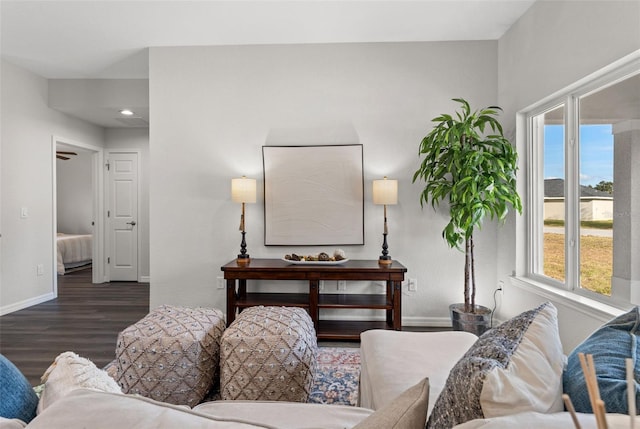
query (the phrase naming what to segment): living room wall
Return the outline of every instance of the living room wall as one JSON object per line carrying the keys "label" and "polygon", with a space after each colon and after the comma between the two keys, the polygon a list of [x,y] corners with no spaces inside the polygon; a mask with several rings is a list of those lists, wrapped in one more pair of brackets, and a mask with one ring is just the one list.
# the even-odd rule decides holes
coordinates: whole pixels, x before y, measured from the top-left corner
{"label": "living room wall", "polygon": [[[541,1],[535,3],[529,10],[499,41],[499,103],[505,110],[505,126],[507,135],[515,136],[516,122],[516,113],[591,74],[619,59],[640,49],[640,3],[636,1]],[[497,262],[497,275],[507,286],[498,314],[499,319],[505,319],[550,299],[540,294],[509,286],[509,276],[517,266],[519,274],[523,274],[523,253],[521,249],[526,236],[525,216],[510,219],[510,223],[498,231]],[[568,352],[607,319],[606,315],[576,303],[558,299],[551,299],[558,308],[562,342]],[[524,198],[526,198],[525,169],[527,163],[525,140],[517,140],[517,147],[521,156],[523,169],[520,174]]]}
{"label": "living room wall", "polygon": [[[388,208],[390,254],[408,267],[408,277],[418,279],[418,292],[403,291],[403,324],[449,325],[448,304],[462,300],[463,254],[447,248],[440,234],[446,222],[445,216],[419,204],[420,185],[410,182],[419,163],[418,144],[429,130],[432,117],[458,107],[450,98],[465,97],[477,108],[497,103],[497,41],[459,42],[150,48],[150,128],[151,308],[164,303],[214,306],[225,310],[225,290],[216,288],[221,266],[235,257],[239,250],[240,236],[238,229],[240,206],[230,201],[230,179],[244,175],[258,180],[258,202],[247,206],[247,247],[252,258],[280,258],[287,252],[316,253],[334,248],[264,247],[261,146],[279,144],[363,144],[364,157],[365,205],[365,246],[343,246],[348,257],[356,259],[377,259],[381,252],[383,209],[371,203],[371,182],[386,175],[399,181],[399,204]],[[489,224],[477,237],[478,278],[481,284],[479,302],[488,304],[496,282],[496,230]],[[382,285],[347,284],[348,293],[369,287],[380,294]],[[286,286],[274,284],[265,286],[277,290]],[[325,288],[335,291],[335,284]]]}
{"label": "living room wall", "polygon": [[[103,129],[50,109],[47,104],[48,82],[43,78],[3,60],[1,71],[2,80],[1,95],[1,195],[2,199],[1,214],[1,229],[0,314],[29,306],[52,298],[55,268],[53,257],[53,183],[52,179],[53,135],[97,146],[103,146]],[[43,275],[37,276],[37,267],[40,263],[44,267]],[[28,217],[21,218],[22,207],[27,209]]]}

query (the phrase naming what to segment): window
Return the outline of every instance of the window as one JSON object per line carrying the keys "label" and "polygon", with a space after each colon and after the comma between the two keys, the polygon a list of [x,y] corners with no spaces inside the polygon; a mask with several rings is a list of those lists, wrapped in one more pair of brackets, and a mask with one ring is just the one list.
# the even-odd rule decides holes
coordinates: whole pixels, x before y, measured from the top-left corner
{"label": "window", "polygon": [[640,69],[637,62],[586,83],[565,94],[549,101],[527,115],[529,161],[527,165],[530,184],[528,203],[529,241],[528,276],[539,281],[603,301],[626,303],[630,301],[639,302],[640,294]]}

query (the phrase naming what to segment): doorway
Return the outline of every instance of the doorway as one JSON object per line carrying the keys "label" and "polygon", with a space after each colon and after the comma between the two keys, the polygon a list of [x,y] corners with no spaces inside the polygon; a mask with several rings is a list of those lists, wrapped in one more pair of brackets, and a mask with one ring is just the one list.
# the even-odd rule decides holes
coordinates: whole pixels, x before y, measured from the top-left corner
{"label": "doorway", "polygon": [[[107,281],[104,265],[103,201],[104,199],[102,167],[103,163],[103,148],[56,136],[52,136],[53,210],[53,265],[56,269],[54,275],[54,295],[58,294],[58,273],[65,270],[65,262],[69,261],[69,267],[91,263],[91,275],[92,283],[102,283]],[[68,258],[60,257],[59,243],[70,253]],[[63,233],[67,236],[58,236]]]}

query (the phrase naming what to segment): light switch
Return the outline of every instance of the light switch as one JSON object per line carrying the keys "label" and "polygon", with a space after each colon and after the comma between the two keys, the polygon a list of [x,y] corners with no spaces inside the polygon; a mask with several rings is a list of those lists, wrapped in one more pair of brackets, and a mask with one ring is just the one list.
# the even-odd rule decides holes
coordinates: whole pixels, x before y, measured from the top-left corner
{"label": "light switch", "polygon": [[28,211],[27,207],[22,207],[21,209],[20,216],[23,220],[24,219],[28,218]]}

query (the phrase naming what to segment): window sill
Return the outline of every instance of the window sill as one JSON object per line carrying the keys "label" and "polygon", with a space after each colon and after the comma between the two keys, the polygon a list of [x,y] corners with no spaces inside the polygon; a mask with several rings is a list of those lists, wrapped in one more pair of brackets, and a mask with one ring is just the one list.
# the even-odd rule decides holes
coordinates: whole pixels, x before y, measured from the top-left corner
{"label": "window sill", "polygon": [[577,311],[605,322],[626,312],[629,309],[623,309],[577,294],[573,292],[557,288],[528,278],[520,277],[511,277],[510,281],[512,285],[526,291],[530,292]]}

